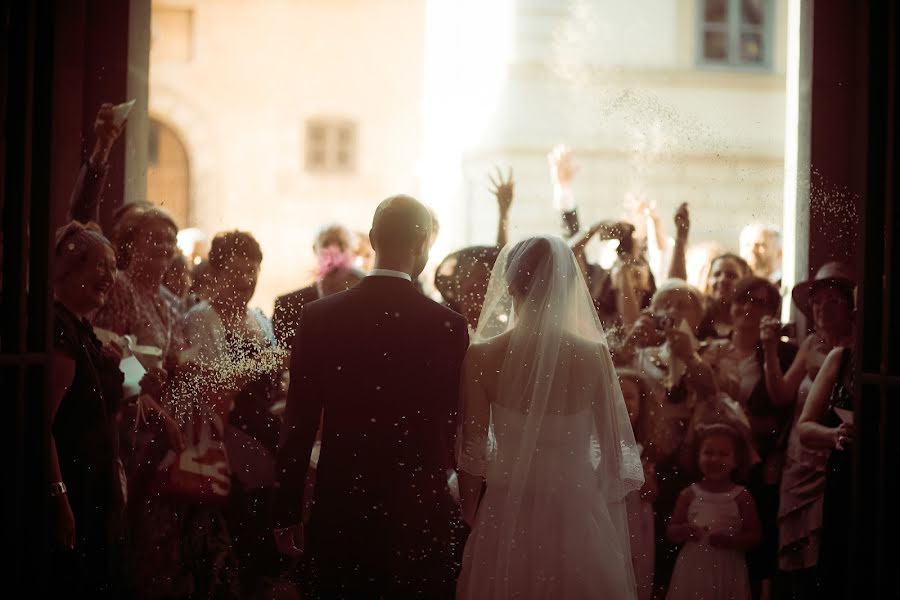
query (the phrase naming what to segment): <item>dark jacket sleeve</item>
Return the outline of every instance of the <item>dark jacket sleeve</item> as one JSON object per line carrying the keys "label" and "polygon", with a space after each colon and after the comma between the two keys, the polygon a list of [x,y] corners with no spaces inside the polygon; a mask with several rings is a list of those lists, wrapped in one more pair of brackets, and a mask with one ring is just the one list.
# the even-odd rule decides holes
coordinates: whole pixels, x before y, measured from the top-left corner
{"label": "dark jacket sleeve", "polygon": [[83,223],[92,222],[99,222],[99,208],[109,166],[105,163],[95,167],[88,161],[82,166],[70,197],[69,210],[69,219]]}
{"label": "dark jacket sleeve", "polygon": [[276,527],[288,527],[301,522],[305,479],[320,422],[323,400],[317,384],[315,370],[310,363],[310,329],[303,324],[305,309],[300,315],[292,352],[290,371],[290,382],[280,444],[276,456],[276,485],[273,520]]}
{"label": "dark jacket sleeve", "polygon": [[276,342],[282,347],[287,348],[291,343],[288,333],[289,328],[288,317],[287,296],[282,296],[275,299],[272,323]]}
{"label": "dark jacket sleeve", "polygon": [[455,448],[458,423],[461,387],[462,368],[469,341],[468,332],[465,320],[458,316],[453,322],[453,342],[450,346],[446,363],[448,367],[444,375],[446,379],[440,387],[445,392],[442,399],[442,405],[447,418],[442,434],[445,454],[448,458],[448,468],[455,468]]}
{"label": "dark jacket sleeve", "polygon": [[575,210],[562,212],[563,234],[564,239],[568,239],[575,235],[579,231],[580,227],[577,211],[577,209]]}

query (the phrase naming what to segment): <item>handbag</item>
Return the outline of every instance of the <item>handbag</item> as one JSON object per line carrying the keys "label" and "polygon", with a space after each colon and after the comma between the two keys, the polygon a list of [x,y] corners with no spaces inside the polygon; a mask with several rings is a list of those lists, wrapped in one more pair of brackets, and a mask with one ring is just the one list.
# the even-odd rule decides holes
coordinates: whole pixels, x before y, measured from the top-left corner
{"label": "handbag", "polygon": [[186,447],[181,451],[168,450],[157,469],[153,487],[157,494],[191,504],[220,505],[226,502],[231,490],[231,473],[225,442],[224,430],[220,417],[203,405],[198,405],[192,413],[185,437]]}

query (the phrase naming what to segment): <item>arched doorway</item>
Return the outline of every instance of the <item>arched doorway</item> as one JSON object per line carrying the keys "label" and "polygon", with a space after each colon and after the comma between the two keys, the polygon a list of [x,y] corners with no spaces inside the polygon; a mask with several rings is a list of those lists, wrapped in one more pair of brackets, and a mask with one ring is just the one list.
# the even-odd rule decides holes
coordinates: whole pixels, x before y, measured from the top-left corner
{"label": "arched doorway", "polygon": [[191,190],[189,157],[184,144],[175,130],[151,116],[148,143],[147,197],[150,202],[163,208],[172,216],[179,228],[192,226],[190,204]]}

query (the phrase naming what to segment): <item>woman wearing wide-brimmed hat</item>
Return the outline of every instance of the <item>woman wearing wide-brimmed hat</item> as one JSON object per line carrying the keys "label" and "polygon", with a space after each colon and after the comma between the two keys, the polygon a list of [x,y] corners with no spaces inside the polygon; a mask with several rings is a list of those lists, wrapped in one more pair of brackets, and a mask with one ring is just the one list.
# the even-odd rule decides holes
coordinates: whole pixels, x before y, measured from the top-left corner
{"label": "woman wearing wide-brimmed hat", "polygon": [[[842,263],[828,262],[820,268],[813,279],[797,284],[792,293],[794,303],[813,326],[813,331],[802,343],[793,363],[786,373],[782,373],[774,352],[779,335],[780,324],[774,318],[762,322],[762,336],[766,343],[766,382],[773,400],[786,404],[796,401],[794,413],[795,424],[802,411],[813,382],[826,357],[833,348],[851,346],[856,283],[850,267]],[[797,598],[815,597],[816,571],[820,553],[826,466],[831,449],[827,444],[815,447],[801,442],[796,425],[791,430],[781,484],[778,521],[779,529],[779,568],[787,574]]]}

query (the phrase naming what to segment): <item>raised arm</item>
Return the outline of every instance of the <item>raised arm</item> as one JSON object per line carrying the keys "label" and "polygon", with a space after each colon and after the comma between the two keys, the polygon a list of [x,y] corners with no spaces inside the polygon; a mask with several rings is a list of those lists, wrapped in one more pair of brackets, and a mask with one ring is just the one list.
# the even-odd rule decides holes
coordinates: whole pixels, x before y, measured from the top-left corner
{"label": "raised arm", "polygon": [[70,198],[69,211],[69,218],[80,222],[99,221],[99,208],[108,170],[108,160],[112,147],[122,130],[122,126],[116,125],[113,110],[113,104],[105,103],[99,108],[94,124],[95,144],[87,163],[83,165],[72,191]]}
{"label": "raised arm", "polygon": [[620,240],[632,237],[634,232],[634,226],[628,222],[611,220],[605,220],[594,224],[591,228],[584,232],[571,238],[569,244],[583,273],[587,275],[587,260],[585,252],[587,245],[592,238],[596,236],[601,240]]}
{"label": "raised arm", "polygon": [[553,188],[553,201],[555,209],[561,212],[564,229],[562,237],[569,238],[575,235],[580,229],[575,198],[572,189],[572,183],[578,170],[574,163],[571,151],[565,145],[559,144],[548,155],[548,160]]}
{"label": "raised arm", "polygon": [[665,333],[674,354],[686,364],[686,370],[684,376],[686,384],[703,398],[719,391],[715,375],[712,368],[698,353],[694,348],[691,338],[684,332],[677,329],[670,329]]}
{"label": "raised arm", "polygon": [[640,308],[634,286],[631,267],[626,263],[620,261],[612,270],[613,286],[616,293],[616,309],[621,318],[624,327],[629,328],[632,326],[640,315]]}
{"label": "raised arm", "polygon": [[806,445],[812,448],[841,448],[844,444],[852,442],[853,434],[852,428],[845,423],[833,428],[822,424],[827,408],[829,398],[840,373],[840,366],[844,349],[839,347],[832,350],[826,358],[816,377],[797,423],[798,433],[801,441]]}
{"label": "raised arm", "polygon": [[761,335],[764,351],[764,372],[767,391],[774,405],[783,406],[793,403],[800,385],[805,375],[806,367],[806,360],[813,337],[809,335],[800,346],[799,350],[787,372],[783,373],[778,354],[778,344],[781,327],[780,321],[773,317],[763,317],[760,323]]}
{"label": "raised arm", "polygon": [[489,175],[492,186],[491,190],[497,201],[499,213],[498,229],[496,242],[497,248],[502,248],[507,244],[508,238],[508,231],[509,211],[513,200],[514,192],[514,184],[512,168],[509,168],[507,176],[505,180],[499,167],[496,167],[496,179],[493,175]]}
{"label": "raised arm", "polygon": [[688,241],[690,226],[690,217],[687,203],[682,203],[676,211],[674,218],[676,233],[675,241],[670,268],[668,274],[669,278],[679,278],[687,281],[686,256],[686,249]]}
{"label": "raised arm", "polygon": [[658,345],[662,343],[665,339],[664,334],[656,329],[653,319],[647,314],[641,314],[626,335],[624,343],[617,348],[614,355],[615,363],[621,365],[631,364],[639,348]]}

